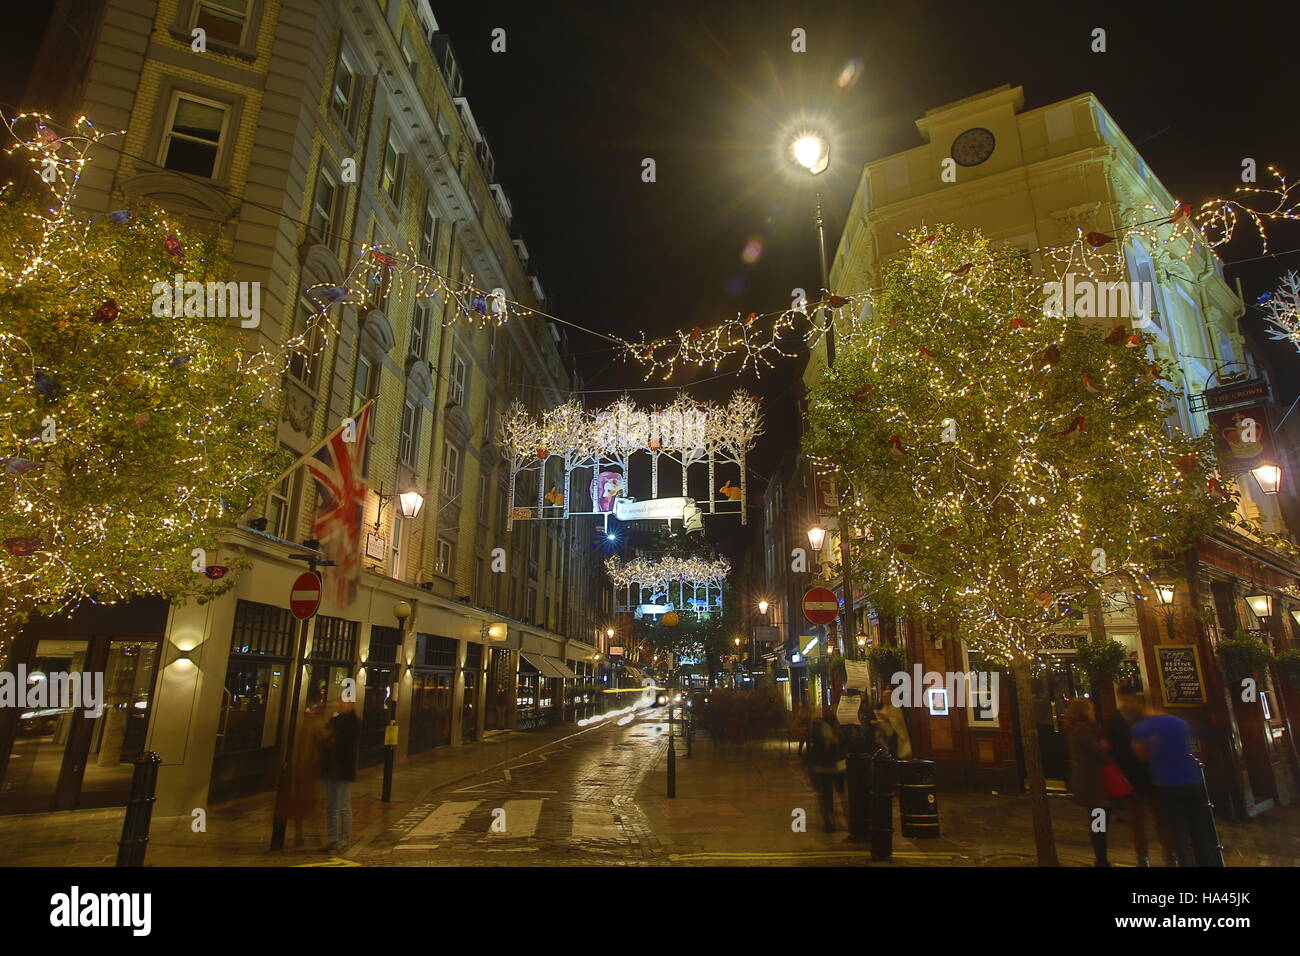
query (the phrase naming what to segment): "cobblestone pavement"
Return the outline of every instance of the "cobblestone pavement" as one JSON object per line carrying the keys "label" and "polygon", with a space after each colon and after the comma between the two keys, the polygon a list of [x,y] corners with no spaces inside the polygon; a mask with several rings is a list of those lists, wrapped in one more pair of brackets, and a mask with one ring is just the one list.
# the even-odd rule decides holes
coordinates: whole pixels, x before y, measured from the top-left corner
{"label": "cobblestone pavement", "polygon": [[613,724],[579,736],[558,741],[484,773],[426,793],[406,814],[381,831],[367,835],[340,855],[345,861],[366,866],[639,865],[667,862],[634,795],[666,748],[668,725],[663,710],[644,711],[625,725]]}

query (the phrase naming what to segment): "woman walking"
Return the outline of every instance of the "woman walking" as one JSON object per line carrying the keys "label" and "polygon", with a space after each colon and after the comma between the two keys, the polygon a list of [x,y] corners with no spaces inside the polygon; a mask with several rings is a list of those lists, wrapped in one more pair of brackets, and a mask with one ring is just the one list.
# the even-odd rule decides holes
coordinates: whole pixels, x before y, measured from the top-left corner
{"label": "woman walking", "polygon": [[1071,787],[1076,803],[1083,806],[1093,848],[1096,866],[1109,866],[1107,855],[1107,831],[1112,800],[1103,783],[1103,769],[1108,763],[1105,745],[1100,739],[1091,701],[1077,696],[1069,704],[1066,719],[1066,729],[1071,765]]}

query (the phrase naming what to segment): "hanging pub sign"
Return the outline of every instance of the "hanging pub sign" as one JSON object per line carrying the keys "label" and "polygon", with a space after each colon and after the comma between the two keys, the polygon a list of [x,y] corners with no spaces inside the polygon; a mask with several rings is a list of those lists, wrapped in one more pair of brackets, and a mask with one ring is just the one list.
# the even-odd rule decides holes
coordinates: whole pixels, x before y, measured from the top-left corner
{"label": "hanging pub sign", "polygon": [[814,464],[812,470],[816,515],[821,516],[832,516],[838,513],[839,499],[833,473],[827,469]]}
{"label": "hanging pub sign", "polygon": [[1255,402],[1268,397],[1269,393],[1268,385],[1259,379],[1231,383],[1206,390],[1204,394],[1207,408],[1219,409],[1236,405],[1246,402]]}
{"label": "hanging pub sign", "polygon": [[1266,407],[1261,404],[1253,404],[1209,413],[1210,430],[1214,433],[1216,449],[1221,469],[1227,474],[1240,474],[1264,464],[1275,464],[1273,444]]}
{"label": "hanging pub sign", "polygon": [[1162,645],[1155,648],[1159,669],[1162,692],[1166,706],[1195,706],[1207,702],[1197,647],[1193,645]]}

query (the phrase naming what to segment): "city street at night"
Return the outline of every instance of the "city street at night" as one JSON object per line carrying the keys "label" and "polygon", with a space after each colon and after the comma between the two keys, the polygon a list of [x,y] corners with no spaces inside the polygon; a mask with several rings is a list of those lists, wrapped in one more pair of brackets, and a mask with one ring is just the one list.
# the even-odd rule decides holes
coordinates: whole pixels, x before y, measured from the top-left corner
{"label": "city street at night", "polygon": [[539,930],[566,947],[778,944],[772,925],[803,940],[862,911],[869,945],[931,945],[943,930],[1108,940],[1136,931],[1284,932],[1291,870],[1300,864],[1300,139],[1288,114],[1295,1],[1249,5],[821,0],[506,3],[481,0],[32,0],[6,8],[0,63],[0,863],[13,931],[238,945],[394,947],[485,927],[516,947]]}

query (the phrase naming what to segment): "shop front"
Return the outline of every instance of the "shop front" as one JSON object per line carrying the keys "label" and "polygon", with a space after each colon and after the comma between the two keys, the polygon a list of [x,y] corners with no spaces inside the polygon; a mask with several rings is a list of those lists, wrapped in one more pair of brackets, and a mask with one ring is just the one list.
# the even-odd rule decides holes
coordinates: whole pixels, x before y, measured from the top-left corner
{"label": "shop front", "polygon": [[[483,667],[484,649],[483,645],[471,642],[466,645],[464,662],[462,669],[463,691],[461,713],[461,743],[469,743],[478,740],[479,700],[483,679]],[[497,729],[492,722],[494,712],[489,684],[489,693],[487,711],[484,725],[486,730]],[[489,651],[494,655],[499,649],[490,647]],[[493,678],[490,670],[488,676],[489,682]]]}
{"label": "shop front", "polygon": [[455,639],[419,632],[411,671],[411,702],[407,754],[414,755],[451,743],[455,670],[459,646]]}
{"label": "shop front", "polygon": [[364,768],[377,765],[383,761],[385,729],[397,716],[399,665],[399,651],[403,644],[403,633],[399,628],[376,625],[371,625],[370,641],[364,666],[365,690],[361,710],[362,726],[360,736],[360,754],[358,766]]}
{"label": "shop front", "polygon": [[25,698],[15,706],[0,708],[0,813],[123,806],[129,793],[133,762],[144,747],[153,706],[153,688],[168,610],[164,601],[138,600],[124,606],[92,608],[66,619],[34,621],[17,637],[0,669],[26,678],[13,689]]}

